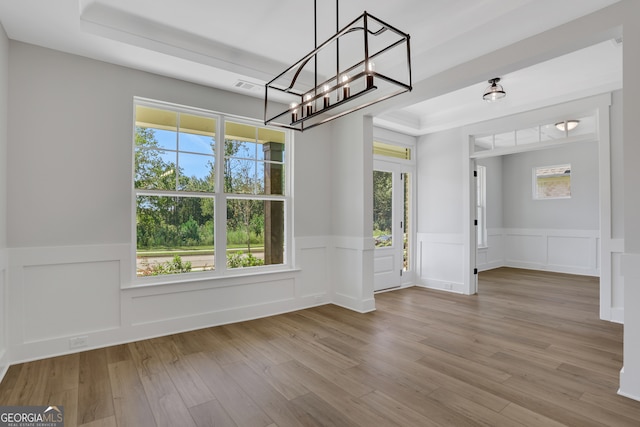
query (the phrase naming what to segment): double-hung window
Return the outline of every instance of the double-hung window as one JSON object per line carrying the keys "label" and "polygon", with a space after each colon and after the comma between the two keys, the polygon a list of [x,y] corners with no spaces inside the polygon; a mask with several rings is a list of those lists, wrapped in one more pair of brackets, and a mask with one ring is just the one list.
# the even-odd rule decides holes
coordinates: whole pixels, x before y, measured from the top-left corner
{"label": "double-hung window", "polygon": [[264,268],[287,265],[285,249],[289,233],[286,229],[289,199],[285,168],[289,132],[263,126],[258,123],[201,110],[135,99],[134,166],[136,273],[137,277],[199,272],[210,275],[221,275],[228,271],[246,267]]}
{"label": "double-hung window", "polygon": [[477,246],[481,248],[487,247],[487,238],[486,215],[486,207],[487,203],[486,196],[486,167],[478,165],[476,168],[476,230],[477,234],[476,239]]}

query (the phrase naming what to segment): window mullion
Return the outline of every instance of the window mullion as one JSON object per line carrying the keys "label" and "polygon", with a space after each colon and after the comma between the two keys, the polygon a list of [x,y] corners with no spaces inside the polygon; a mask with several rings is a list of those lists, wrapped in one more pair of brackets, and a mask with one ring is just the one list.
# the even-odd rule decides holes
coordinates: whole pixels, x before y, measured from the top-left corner
{"label": "window mullion", "polygon": [[180,113],[176,113],[176,154],[175,163],[176,167],[175,180],[175,189],[177,190],[180,188],[179,183],[180,176],[179,172],[180,168],[179,161],[179,154],[180,148],[179,144],[180,122]]}
{"label": "window mullion", "polygon": [[226,117],[220,116],[217,122],[215,156],[216,165],[215,172],[216,177],[215,188],[214,219],[214,225],[215,259],[216,270],[222,275],[226,270],[226,251],[227,247],[226,240],[226,225],[227,219],[226,215],[227,207],[226,196],[224,192],[224,165],[225,159],[224,155],[225,149],[225,125]]}

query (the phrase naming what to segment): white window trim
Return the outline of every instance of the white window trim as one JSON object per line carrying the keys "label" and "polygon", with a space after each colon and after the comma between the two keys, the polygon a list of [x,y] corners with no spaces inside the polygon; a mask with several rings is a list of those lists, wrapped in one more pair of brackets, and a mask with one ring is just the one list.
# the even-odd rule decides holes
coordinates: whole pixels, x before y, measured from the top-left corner
{"label": "white window trim", "polygon": [[[290,271],[295,271],[293,263],[293,171],[293,132],[278,127],[266,126],[262,121],[213,111],[209,110],[140,97],[134,97],[132,113],[131,176],[132,187],[131,200],[131,233],[132,239],[130,259],[132,263],[130,283],[123,283],[122,288],[128,288],[216,280],[233,277],[267,274]],[[214,243],[215,257],[215,270],[144,277],[137,276],[137,232],[136,221],[137,195],[168,193],[172,191],[137,190],[133,185],[135,176],[135,145],[136,109],[138,105],[182,113],[198,115],[216,119],[216,137],[215,158],[216,164],[215,193],[199,193],[179,192],[185,195],[193,194],[202,197],[210,197],[214,199],[214,236],[224,236],[224,238],[216,238]],[[277,130],[285,133],[285,143],[286,149],[284,165],[285,171],[285,195],[244,194],[224,193],[224,170],[220,165],[221,159],[224,159],[224,138],[219,142],[219,135],[224,135],[224,125],[226,121]],[[284,259],[282,264],[228,269],[226,265],[226,200],[239,198],[283,201],[285,210],[284,227]]]}
{"label": "white window trim", "polygon": [[477,180],[476,185],[480,187],[480,198],[476,193],[476,212],[478,208],[482,210],[482,215],[480,219],[478,219],[478,225],[477,225],[479,233],[482,237],[476,242],[479,249],[488,248],[487,231],[486,220],[487,216],[486,209],[487,205],[486,200],[487,191],[486,180],[486,167],[481,165],[477,165],[476,168]]}

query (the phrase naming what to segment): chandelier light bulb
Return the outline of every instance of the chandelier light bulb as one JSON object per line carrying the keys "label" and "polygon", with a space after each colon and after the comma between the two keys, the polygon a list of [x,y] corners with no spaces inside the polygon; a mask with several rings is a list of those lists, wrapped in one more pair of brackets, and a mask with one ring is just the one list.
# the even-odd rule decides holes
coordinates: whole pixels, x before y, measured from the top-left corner
{"label": "chandelier light bulb", "polygon": [[344,75],[342,76],[343,88],[343,99],[345,99],[349,97],[350,95],[349,78],[349,76],[348,75]]}
{"label": "chandelier light bulb", "polygon": [[298,104],[296,103],[291,103],[290,107],[291,111],[291,121],[292,123],[297,121],[298,119]]}
{"label": "chandelier light bulb", "polygon": [[326,108],[330,106],[330,99],[329,86],[325,84],[324,87],[324,93],[323,102],[324,108]]}
{"label": "chandelier light bulb", "polygon": [[366,87],[369,88],[373,87],[374,77],[373,73],[375,68],[375,64],[371,61],[367,61],[366,72]]}

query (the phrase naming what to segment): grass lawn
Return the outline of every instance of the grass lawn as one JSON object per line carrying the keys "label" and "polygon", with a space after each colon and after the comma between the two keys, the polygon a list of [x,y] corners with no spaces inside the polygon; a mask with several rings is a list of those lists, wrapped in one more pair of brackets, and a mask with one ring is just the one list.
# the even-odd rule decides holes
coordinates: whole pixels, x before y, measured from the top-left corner
{"label": "grass lawn", "polygon": [[[137,255],[144,257],[159,257],[179,255],[179,256],[198,255],[213,255],[216,251],[209,246],[204,247],[193,247],[169,249],[164,248],[142,249],[137,249]],[[233,252],[240,251],[249,252],[246,245],[232,244],[227,246],[227,252]],[[264,245],[257,246],[251,246],[251,251],[264,251]]]}

